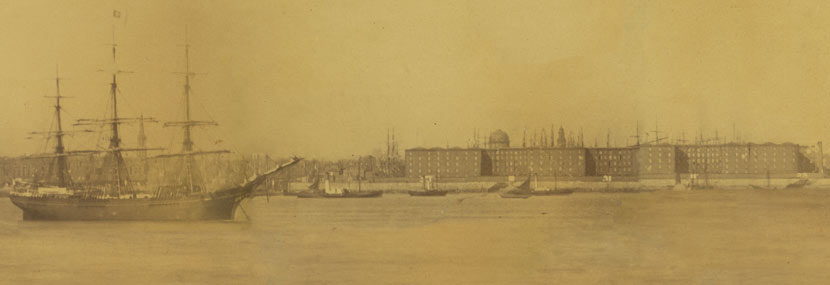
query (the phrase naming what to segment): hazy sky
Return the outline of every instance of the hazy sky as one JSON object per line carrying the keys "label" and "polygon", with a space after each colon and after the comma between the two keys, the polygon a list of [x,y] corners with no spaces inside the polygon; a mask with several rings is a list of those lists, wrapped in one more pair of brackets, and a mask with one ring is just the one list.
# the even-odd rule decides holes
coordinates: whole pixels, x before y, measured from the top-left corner
{"label": "hazy sky", "polygon": [[[55,64],[60,66],[63,94],[67,96],[65,121],[106,115],[109,75],[96,71],[111,66],[110,44],[114,29],[119,48],[119,68],[136,72],[120,76],[121,114],[134,117],[142,113],[164,121],[181,119],[183,77],[172,72],[183,70],[185,30],[189,30],[192,69],[204,73],[193,80],[194,117],[217,120],[221,125],[198,136],[197,149],[229,148],[240,153],[254,152],[327,158],[347,157],[385,147],[386,129],[395,127],[402,149],[417,146],[465,146],[476,127],[482,133],[499,128],[508,132],[514,144],[521,143],[522,131],[562,125],[571,132],[583,127],[586,142],[604,144],[608,128],[616,145],[625,145],[639,119],[642,128],[653,129],[656,121],[675,138],[684,131],[688,139],[702,130],[709,136],[719,135],[731,138],[733,125],[749,140],[808,144],[830,139],[827,108],[830,72],[830,2],[824,1],[422,1],[161,1],[0,1],[0,156],[42,152],[43,142],[25,139],[27,131],[49,130],[51,101],[41,96],[54,94]],[[171,136],[176,130],[147,124],[150,145],[179,149],[178,139]],[[80,149],[106,144],[95,136],[77,136],[69,141],[69,148]],[[125,144],[134,145],[137,131],[134,125],[123,128]],[[113,19],[113,9],[121,11],[121,18]]]}

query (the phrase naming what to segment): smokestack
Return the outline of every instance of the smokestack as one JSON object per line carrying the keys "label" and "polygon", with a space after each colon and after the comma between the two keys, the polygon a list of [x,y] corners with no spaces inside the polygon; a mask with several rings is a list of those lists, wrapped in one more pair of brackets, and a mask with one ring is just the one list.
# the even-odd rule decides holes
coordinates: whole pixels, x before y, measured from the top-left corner
{"label": "smokestack", "polygon": [[536,147],[537,133],[537,132],[534,128],[533,136],[531,142],[531,147]]}
{"label": "smokestack", "polygon": [[550,133],[550,147],[554,147],[555,145],[555,129],[553,124],[551,124]]}
{"label": "smokestack", "polygon": [[816,161],[816,165],[818,169],[818,173],[820,174],[824,174],[823,161],[823,146],[821,141],[820,140],[817,144],[818,152],[817,151],[818,157]]}
{"label": "smokestack", "polygon": [[584,140],[583,131],[582,127],[580,127],[579,138],[579,145],[580,147],[584,147]]}
{"label": "smokestack", "polygon": [[608,131],[606,141],[606,148],[610,148],[611,147],[610,140],[610,129],[608,129]]}

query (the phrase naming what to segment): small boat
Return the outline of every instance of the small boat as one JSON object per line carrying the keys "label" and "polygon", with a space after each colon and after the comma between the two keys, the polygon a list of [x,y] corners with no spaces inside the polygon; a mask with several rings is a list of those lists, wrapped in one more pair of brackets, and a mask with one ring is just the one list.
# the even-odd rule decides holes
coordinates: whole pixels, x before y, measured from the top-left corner
{"label": "small boat", "polygon": [[299,198],[369,198],[382,197],[383,191],[371,191],[355,192],[351,192],[346,189],[342,189],[341,193],[310,192],[301,192],[296,195]]}
{"label": "small boat", "polygon": [[786,189],[797,189],[802,188],[806,186],[811,184],[809,180],[807,179],[801,179],[793,183],[789,184],[784,188]]}
{"label": "small boat", "polygon": [[688,186],[688,188],[692,190],[708,190],[715,189],[715,187],[711,185],[702,185],[693,184]]}
{"label": "small boat", "polygon": [[408,191],[410,196],[418,197],[422,197],[431,196],[431,197],[438,196],[446,196],[449,190],[443,190],[435,189],[435,181],[434,176],[423,176],[422,179],[424,189],[420,191]]}
{"label": "small boat", "polygon": [[624,188],[619,188],[614,192],[617,193],[638,193],[643,192],[643,190],[639,188],[635,187],[622,187]]}
{"label": "small boat", "polygon": [[535,190],[531,193],[536,196],[544,196],[563,195],[569,195],[575,192],[571,189],[567,188],[562,188],[564,189],[555,189]]}
{"label": "small boat", "polygon": [[526,199],[534,195],[530,193],[516,192],[504,192],[499,194],[502,198],[511,198]]}
{"label": "small boat", "polygon": [[448,190],[427,190],[423,191],[409,191],[410,196],[445,196],[448,192]]}
{"label": "small boat", "polygon": [[765,186],[760,186],[752,184],[748,185],[753,189],[758,190],[775,190],[778,188],[772,187],[772,188],[768,186],[764,187]]}

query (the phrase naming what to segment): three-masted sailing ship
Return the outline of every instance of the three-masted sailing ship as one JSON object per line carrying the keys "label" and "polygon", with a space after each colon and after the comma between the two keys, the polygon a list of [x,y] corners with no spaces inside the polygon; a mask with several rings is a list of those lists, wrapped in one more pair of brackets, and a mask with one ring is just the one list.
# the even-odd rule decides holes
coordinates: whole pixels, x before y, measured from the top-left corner
{"label": "three-masted sailing ship", "polygon": [[[115,68],[111,72],[110,95],[112,101],[110,119],[80,119],[76,125],[108,125],[111,130],[108,148],[89,152],[104,153],[103,163],[94,176],[85,184],[71,183],[66,157],[74,153],[64,151],[63,138],[67,133],[62,130],[60,115],[60,92],[56,95],[57,131],[47,133],[56,139],[55,153],[48,155],[53,158],[55,177],[54,183],[42,184],[37,183],[25,192],[13,192],[10,196],[11,201],[22,210],[24,220],[224,220],[233,219],[237,208],[244,199],[252,196],[254,188],[264,182],[267,176],[299,162],[300,158],[295,158],[264,173],[248,178],[241,184],[210,192],[196,182],[195,157],[200,155],[224,153],[229,151],[194,151],[191,132],[194,127],[216,125],[214,121],[195,121],[190,118],[190,78],[195,73],[189,72],[189,46],[185,44],[185,54],[188,60],[187,68],[184,73],[185,121],[171,122],[164,125],[182,127],[184,134],[182,153],[160,155],[155,158],[179,158],[184,162],[183,173],[171,187],[160,188],[151,195],[138,195],[130,179],[122,153],[129,151],[147,151],[151,148],[123,148],[119,134],[119,126],[126,123],[143,121],[149,119],[118,117],[118,75],[126,72]],[[115,62],[117,45],[112,44],[113,62]]]}

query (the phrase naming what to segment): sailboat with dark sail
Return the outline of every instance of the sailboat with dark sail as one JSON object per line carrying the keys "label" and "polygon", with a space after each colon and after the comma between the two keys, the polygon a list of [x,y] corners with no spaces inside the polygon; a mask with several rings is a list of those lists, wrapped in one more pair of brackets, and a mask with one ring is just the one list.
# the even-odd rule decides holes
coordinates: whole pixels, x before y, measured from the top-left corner
{"label": "sailboat with dark sail", "polygon": [[[175,191],[156,191],[153,195],[146,197],[137,195],[129,176],[122,153],[129,151],[146,151],[151,149],[143,148],[122,148],[119,132],[119,125],[148,119],[144,118],[121,118],[118,113],[118,75],[126,72],[117,68],[110,71],[112,80],[110,85],[111,107],[110,119],[80,119],[76,125],[108,125],[111,130],[109,145],[105,150],[94,151],[105,155],[101,167],[87,185],[76,185],[69,183],[66,161],[60,157],[66,157],[61,141],[55,149],[55,158],[59,175],[57,186],[70,189],[60,195],[41,191],[36,188],[23,192],[15,192],[10,195],[10,200],[23,211],[23,219],[28,220],[224,220],[233,219],[237,208],[244,199],[252,196],[254,188],[263,183],[268,175],[275,173],[299,162],[301,158],[295,158],[264,173],[248,178],[241,184],[216,191],[210,192],[203,188],[194,186],[194,177],[190,168],[185,171],[186,179],[180,184],[186,186]],[[168,157],[183,157],[186,165],[192,166],[194,156],[216,152],[193,152],[190,135],[191,127],[216,124],[191,120],[189,114],[190,78],[192,74],[188,69],[185,73],[186,121],[167,124],[171,126],[182,126],[185,133],[184,149],[183,153],[166,155]],[[113,62],[115,62],[117,45],[112,43]],[[59,137],[64,134],[59,126],[55,135]]]}
{"label": "sailboat with dark sail", "polygon": [[530,186],[531,180],[530,174],[527,179],[522,183],[518,186],[511,185],[501,190],[502,191],[498,194],[503,198],[522,199],[526,199],[533,196],[533,191]]}

